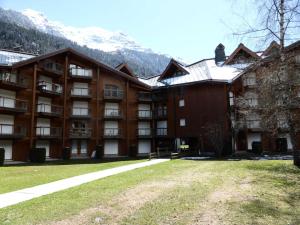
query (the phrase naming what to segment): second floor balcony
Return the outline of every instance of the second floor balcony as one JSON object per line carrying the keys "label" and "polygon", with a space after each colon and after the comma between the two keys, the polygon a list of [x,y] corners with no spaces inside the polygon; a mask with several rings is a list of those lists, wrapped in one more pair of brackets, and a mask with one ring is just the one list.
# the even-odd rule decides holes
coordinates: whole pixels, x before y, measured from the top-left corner
{"label": "second floor balcony", "polygon": [[6,97],[0,96],[0,110],[8,112],[12,112],[21,113],[27,112],[27,101],[17,99],[13,98]]}
{"label": "second floor balcony", "polygon": [[92,97],[92,93],[90,88],[84,88],[75,87],[71,88],[71,93],[70,91],[71,97],[76,98],[90,98]]}
{"label": "second floor balcony", "polygon": [[92,134],[92,129],[90,128],[71,128],[69,131],[69,138],[74,139],[87,139],[91,138]]}
{"label": "second floor balcony", "polygon": [[71,108],[70,116],[71,118],[84,119],[90,119],[91,117],[91,110],[90,108],[80,107],[75,107]]}
{"label": "second floor balcony", "polygon": [[0,139],[20,139],[26,136],[26,128],[24,126],[8,124],[0,124]]}
{"label": "second floor balcony", "polygon": [[37,87],[40,92],[45,94],[54,95],[62,95],[63,89],[61,85],[60,84],[52,83],[44,81],[40,81],[37,83]]}
{"label": "second floor balcony", "polygon": [[42,116],[56,117],[60,117],[62,115],[63,111],[63,107],[61,106],[54,105],[52,104],[41,103],[37,104],[37,113]]}
{"label": "second floor balcony", "polygon": [[167,109],[165,108],[159,108],[155,110],[155,118],[157,119],[166,118],[167,116]]}
{"label": "second floor balcony", "polygon": [[152,100],[152,93],[150,92],[138,92],[137,96],[138,100],[138,101],[143,102],[151,102]]}
{"label": "second floor balcony", "polygon": [[238,129],[245,129],[258,130],[262,129],[261,122],[262,121],[257,119],[255,120],[247,120],[237,121],[237,123],[236,124]]}
{"label": "second floor balcony", "polygon": [[40,139],[56,139],[61,138],[62,134],[62,129],[59,127],[49,127],[40,126],[36,127],[36,137]]}
{"label": "second floor balcony", "polygon": [[1,85],[14,90],[25,88],[29,87],[28,86],[28,79],[27,79],[23,76],[19,74],[7,72],[0,72],[0,84],[3,84]]}

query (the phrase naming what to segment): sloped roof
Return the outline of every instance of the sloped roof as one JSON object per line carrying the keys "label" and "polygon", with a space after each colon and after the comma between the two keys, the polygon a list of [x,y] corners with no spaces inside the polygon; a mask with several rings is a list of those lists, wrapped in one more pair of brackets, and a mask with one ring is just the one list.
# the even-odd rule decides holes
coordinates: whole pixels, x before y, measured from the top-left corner
{"label": "sloped roof", "polygon": [[217,66],[214,59],[205,59],[196,63],[186,66],[179,64],[186,72],[186,74],[179,76],[166,78],[162,79],[162,75],[154,77],[147,79],[139,79],[143,82],[150,86],[154,87],[158,87],[170,85],[177,85],[193,83],[198,82],[212,81],[217,82],[224,82],[228,83],[232,81],[232,79],[238,75],[242,70],[239,65],[225,65],[221,66]]}
{"label": "sloped roof", "polygon": [[115,67],[116,70],[121,71],[131,76],[136,77],[136,76],[129,66],[128,65],[127,63],[122,63]]}
{"label": "sloped roof", "polygon": [[280,48],[280,46],[276,41],[272,41],[269,46],[264,50],[266,51],[263,51],[262,56],[268,56],[272,50],[273,49],[275,48],[278,49]]}
{"label": "sloped roof", "polygon": [[185,73],[189,73],[188,72],[185,68],[184,65],[183,65],[174,59],[172,58],[167,66],[163,72],[158,79],[159,80],[161,80],[167,77],[168,74],[167,74],[170,69],[170,68],[174,66],[175,67],[179,70]]}
{"label": "sloped roof", "polygon": [[77,51],[71,48],[64,48],[66,49],[61,49],[50,53],[27,59],[28,60],[21,61],[12,65],[13,68],[17,68],[35,63],[41,60],[42,60],[58,55],[68,53],[68,54],[72,54],[95,65],[100,67],[105,70],[116,74],[122,77],[131,81],[132,82],[142,86],[148,89],[151,88],[146,84],[144,83],[139,81],[136,77],[133,77],[123,72],[110,67],[110,66],[104,64]]}
{"label": "sloped roof", "polygon": [[261,58],[254,52],[245,46],[244,44],[240,43],[239,45],[232,54],[228,57],[224,63],[226,65],[230,64],[235,57],[240,51],[244,51],[254,58],[257,59]]}
{"label": "sloped roof", "polygon": [[7,50],[0,50],[0,65],[13,65],[11,64],[19,62],[25,60],[26,60],[30,58],[35,57],[35,55],[27,53],[18,52]]}

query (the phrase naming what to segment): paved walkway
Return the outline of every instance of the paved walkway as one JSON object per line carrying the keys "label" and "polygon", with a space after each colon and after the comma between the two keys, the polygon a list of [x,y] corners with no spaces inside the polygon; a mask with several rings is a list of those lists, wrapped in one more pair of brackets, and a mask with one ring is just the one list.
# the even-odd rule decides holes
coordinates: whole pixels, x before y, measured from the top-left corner
{"label": "paved walkway", "polygon": [[19,203],[46,195],[56,192],[68,189],[83,184],[100,179],[117,174],[136,169],[157,164],[168,161],[170,159],[154,159],[154,160],[128,165],[118,167],[90,173],[69,178],[37,186],[16,191],[3,194],[0,194],[0,209],[5,207],[14,205]]}

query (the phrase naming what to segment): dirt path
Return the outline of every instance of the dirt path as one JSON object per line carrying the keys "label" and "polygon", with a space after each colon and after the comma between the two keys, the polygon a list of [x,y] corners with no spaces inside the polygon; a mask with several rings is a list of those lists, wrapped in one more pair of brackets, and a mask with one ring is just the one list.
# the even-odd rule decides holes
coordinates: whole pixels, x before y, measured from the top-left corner
{"label": "dirt path", "polygon": [[218,225],[222,224],[223,225],[227,223],[224,220],[230,212],[226,205],[229,202],[235,202],[248,200],[253,197],[249,195],[248,192],[251,188],[251,180],[249,177],[241,182],[239,179],[232,179],[224,181],[223,185],[209,195],[204,203],[200,205],[198,209],[195,211],[191,225]]}
{"label": "dirt path", "polygon": [[[103,202],[95,207],[83,210],[80,214],[73,216],[64,220],[52,223],[52,225],[59,225],[90,224],[108,224],[115,225],[120,224],[121,220],[133,214],[147,203],[159,198],[159,196],[168,191],[179,186],[187,186],[196,180],[199,181],[199,176],[198,171],[191,169],[191,170],[179,173],[174,176],[168,177],[167,179],[163,179],[156,181],[142,183],[132,188],[126,190],[113,198],[107,202]],[[206,180],[211,174],[209,173],[202,173],[200,179]]]}

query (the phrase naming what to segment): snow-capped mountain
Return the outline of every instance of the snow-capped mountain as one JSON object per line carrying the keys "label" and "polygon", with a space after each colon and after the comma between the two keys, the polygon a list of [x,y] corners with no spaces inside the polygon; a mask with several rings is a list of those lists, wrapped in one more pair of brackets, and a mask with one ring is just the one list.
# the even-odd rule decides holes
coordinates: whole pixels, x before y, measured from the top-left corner
{"label": "snow-capped mountain", "polygon": [[39,30],[49,34],[55,34],[53,35],[64,37],[77,43],[81,45],[85,45],[90,48],[97,49],[107,52],[111,52],[124,49],[128,49],[137,51],[150,52],[152,50],[144,48],[127,35],[121,32],[114,32],[103,29],[99,27],[93,27],[79,28],[70,26],[66,26],[60,22],[48,20],[44,14],[40,12],[31,9],[27,9],[21,12],[21,13],[29,19],[35,26]]}

